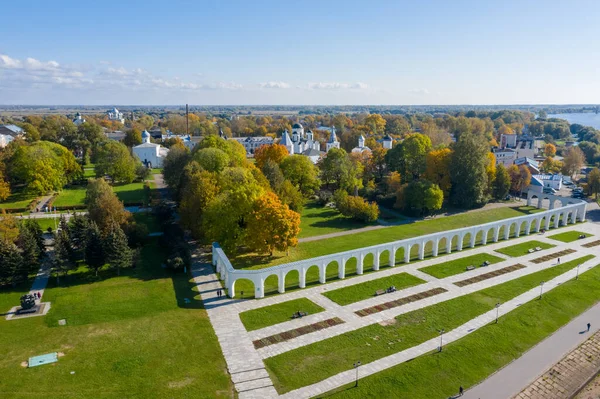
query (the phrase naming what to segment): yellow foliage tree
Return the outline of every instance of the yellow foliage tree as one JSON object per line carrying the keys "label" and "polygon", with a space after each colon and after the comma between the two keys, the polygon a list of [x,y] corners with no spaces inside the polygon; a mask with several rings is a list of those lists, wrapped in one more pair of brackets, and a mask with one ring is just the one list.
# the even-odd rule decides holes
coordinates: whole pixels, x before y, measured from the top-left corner
{"label": "yellow foliage tree", "polygon": [[4,177],[1,171],[0,172],[0,201],[3,201],[7,199],[10,195],[10,187],[9,183],[5,181]]}
{"label": "yellow foliage tree", "polygon": [[263,166],[269,159],[279,165],[289,154],[285,146],[278,144],[272,144],[270,145],[265,145],[261,146],[256,150],[254,155],[257,167],[262,170]]}
{"label": "yellow foliage tree", "polygon": [[488,190],[491,194],[492,189],[493,191],[493,186],[496,174],[496,158],[494,154],[495,153],[489,152],[488,155],[488,163],[486,167],[486,171],[488,178]]}
{"label": "yellow foliage tree", "polygon": [[277,195],[272,192],[267,192],[255,201],[252,212],[247,219],[246,238],[246,243],[248,247],[259,253],[268,253],[272,256],[274,250],[285,251],[290,247],[296,246],[298,242],[297,237],[300,231],[300,215],[292,210],[286,205],[281,203]]}
{"label": "yellow foliage tree", "polygon": [[554,157],[556,154],[556,146],[550,143],[547,143],[544,149],[544,155],[547,157]]}
{"label": "yellow foliage tree", "polygon": [[444,149],[430,151],[426,157],[426,166],[425,175],[426,179],[439,186],[443,192],[445,198],[447,198],[451,189],[450,170],[450,164],[452,155],[452,151],[447,148],[442,148]]}

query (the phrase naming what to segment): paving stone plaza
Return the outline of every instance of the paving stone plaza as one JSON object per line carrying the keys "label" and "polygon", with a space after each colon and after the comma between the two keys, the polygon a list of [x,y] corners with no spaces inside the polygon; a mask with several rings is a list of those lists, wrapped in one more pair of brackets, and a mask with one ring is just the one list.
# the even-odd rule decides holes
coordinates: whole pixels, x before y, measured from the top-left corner
{"label": "paving stone plaza", "polygon": [[[233,381],[240,398],[307,398],[324,393],[354,381],[356,374],[353,368],[313,384],[279,395],[267,373],[263,360],[289,351],[376,323],[385,323],[402,314],[456,298],[555,266],[559,260],[552,254],[561,253],[560,262],[564,263],[589,255],[597,255],[599,247],[589,246],[600,237],[600,226],[586,222],[565,227],[542,234],[534,234],[453,253],[408,264],[404,264],[371,273],[257,300],[241,300],[224,297],[217,298],[216,293],[222,286],[210,263],[196,262],[193,272],[199,291],[219,340]],[[309,315],[280,323],[248,332],[240,319],[239,313],[300,298],[306,298],[323,308],[322,312]],[[400,273],[407,273],[424,280],[422,284],[341,306],[322,294],[327,292]],[[523,304],[540,296],[540,288],[536,287],[502,304],[501,308],[491,310],[444,334],[443,339],[444,345],[457,340],[495,320],[497,311],[500,317]],[[504,259],[494,264],[439,279],[419,270],[426,267],[481,253],[489,254]],[[373,374],[435,350],[439,345],[440,339],[436,338],[361,366],[359,370],[360,377]],[[342,322],[276,343],[259,346],[256,350],[255,341],[335,318]],[[494,251],[533,240],[554,246],[541,252],[535,251],[519,257],[510,257]],[[591,259],[545,283],[543,289],[545,293],[597,265],[598,259]],[[581,231],[590,234],[585,238],[566,243],[549,237],[555,232]],[[398,306],[388,307],[380,305],[427,292],[435,289],[435,294],[423,295]],[[379,311],[362,316],[356,313],[375,306]],[[475,279],[471,284],[460,284],[467,279]],[[547,255],[548,261],[540,261],[541,255]],[[490,275],[487,277],[478,281],[477,276]]]}

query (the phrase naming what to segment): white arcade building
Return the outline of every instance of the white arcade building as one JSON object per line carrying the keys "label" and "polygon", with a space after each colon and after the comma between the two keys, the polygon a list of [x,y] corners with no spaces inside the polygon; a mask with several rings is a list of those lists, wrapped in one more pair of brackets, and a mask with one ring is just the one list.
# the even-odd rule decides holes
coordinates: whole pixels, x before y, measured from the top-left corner
{"label": "white arcade building", "polygon": [[151,143],[150,139],[151,135],[145,129],[142,135],[142,144],[133,147],[133,152],[141,161],[146,167],[151,168],[158,168],[162,167],[163,162],[167,155],[169,151],[168,149],[158,144]]}

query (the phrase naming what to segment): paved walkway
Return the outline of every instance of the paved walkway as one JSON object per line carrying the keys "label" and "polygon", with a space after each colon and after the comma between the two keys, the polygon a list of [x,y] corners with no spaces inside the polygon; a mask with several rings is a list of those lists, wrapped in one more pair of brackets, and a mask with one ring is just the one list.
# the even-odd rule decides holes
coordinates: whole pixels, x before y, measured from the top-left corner
{"label": "paved walkway", "polygon": [[[600,304],[597,304],[576,318],[520,357],[478,385],[465,392],[464,399],[504,399],[513,397],[535,380],[538,376],[558,362],[568,353],[589,338],[591,333],[581,334],[588,322],[593,326],[592,332],[600,326]],[[557,396],[563,398],[569,395]]]}
{"label": "paved walkway", "polygon": [[594,377],[600,368],[600,331],[590,337],[585,328],[579,334],[589,338],[581,345],[571,352],[516,396],[515,399],[561,399],[570,397],[575,394],[589,381]]}
{"label": "paved walkway", "polygon": [[[495,285],[544,269],[555,264],[556,260],[535,264],[529,261],[543,255],[560,251],[567,248],[576,248],[575,253],[562,257],[563,263],[587,254],[598,253],[596,248],[585,249],[580,245],[596,239],[600,234],[600,226],[590,224],[565,227],[559,231],[580,230],[588,231],[595,236],[572,243],[562,243],[548,238],[554,231],[546,235],[533,234],[508,241],[503,241],[422,261],[405,264],[368,274],[258,300],[241,300],[216,297],[216,292],[221,286],[210,265],[197,261],[192,271],[222,348],[232,379],[241,398],[269,398],[278,396],[264,367],[263,359],[369,325],[391,319],[401,314],[428,306]],[[418,269],[485,251],[489,253],[496,249],[510,246],[530,240],[535,240],[553,243],[556,247],[517,258],[509,258],[487,267],[441,279],[437,279],[422,273]],[[345,287],[403,272],[413,274],[425,280],[424,284],[381,296],[371,298],[345,306],[340,306],[321,294],[325,291]],[[263,307],[305,297],[325,308],[324,312],[246,333],[239,317],[240,312]],[[346,323],[255,350],[251,341],[326,319],[340,317]],[[365,376],[384,370],[435,349],[439,343],[438,337],[409,349],[361,366],[360,375]],[[448,292],[364,317],[357,316],[354,311],[431,289],[442,286]],[[284,397],[301,398],[314,396],[351,382],[355,377],[354,370],[349,370],[307,387],[288,393]],[[496,316],[494,309],[443,335],[445,342],[451,342],[464,336],[493,320]],[[526,268],[460,288],[452,283],[508,266],[522,263]],[[536,288],[502,305],[500,309],[501,315],[538,296],[540,288]],[[574,277],[576,271],[572,270],[543,285],[545,292]],[[582,264],[580,274],[598,263],[592,260]]]}

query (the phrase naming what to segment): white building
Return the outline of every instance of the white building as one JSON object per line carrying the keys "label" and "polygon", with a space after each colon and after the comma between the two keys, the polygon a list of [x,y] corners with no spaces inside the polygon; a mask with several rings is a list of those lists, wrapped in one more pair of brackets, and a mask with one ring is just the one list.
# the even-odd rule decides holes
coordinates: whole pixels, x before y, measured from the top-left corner
{"label": "white building", "polygon": [[5,125],[0,125],[0,148],[3,148],[16,138],[22,137],[25,133],[23,129],[15,125],[11,124]]}
{"label": "white building", "polygon": [[143,143],[137,146],[133,147],[133,152],[141,161],[146,167],[151,168],[158,168],[162,167],[164,159],[165,159],[169,151],[168,149],[158,144],[151,143],[150,139],[151,135],[145,130],[142,134],[142,139]]}
{"label": "white building", "polygon": [[72,122],[73,122],[75,126],[79,126],[86,122],[86,120],[82,118],[81,114],[78,111],[75,117]]}
{"label": "white building", "polygon": [[326,152],[333,148],[340,148],[340,144],[337,138],[335,131],[335,127],[333,125],[331,131],[330,136],[326,144]]}
{"label": "white building", "polygon": [[314,140],[314,134],[310,129],[305,132],[303,126],[299,123],[295,123],[292,127],[292,133],[291,140],[294,146],[294,153],[299,154],[311,149],[315,150],[320,151],[320,142]]}
{"label": "white building", "polygon": [[351,153],[362,153],[366,151],[370,153],[371,151],[371,149],[370,148],[365,146],[365,139],[363,135],[361,134],[358,141],[358,146],[352,149]]}
{"label": "white building", "polygon": [[274,140],[272,137],[262,136],[257,137],[236,137],[230,139],[236,141],[243,145],[246,151],[247,155],[253,155],[258,148],[264,145],[269,145],[273,144]]}
{"label": "white building", "polygon": [[492,151],[496,158],[496,165],[502,164],[506,167],[511,166],[514,162],[516,158],[516,154],[515,150],[508,148],[501,149],[499,148],[494,148]]}
{"label": "white building", "polygon": [[551,188],[559,191],[562,187],[562,180],[563,176],[560,174],[537,174],[532,176],[532,180],[534,178],[541,182],[544,188]]}
{"label": "white building", "polygon": [[388,149],[392,149],[394,140],[393,139],[389,134],[386,134],[382,140],[381,141],[383,148]]}
{"label": "white building", "polygon": [[107,111],[108,118],[109,120],[118,121],[121,123],[124,123],[125,121],[124,117],[122,112],[115,108],[114,108],[111,110]]}
{"label": "white building", "polygon": [[176,139],[174,138],[180,139],[187,148],[191,151],[197,143],[191,139],[193,138],[189,135],[181,135],[173,134],[170,130],[166,130],[166,134],[161,134],[160,138],[163,142],[170,139]]}
{"label": "white building", "polygon": [[512,149],[516,152],[515,158],[520,158],[525,157],[530,158],[534,158],[536,154],[537,150],[535,145],[536,141],[533,137],[522,135],[508,134],[502,134],[501,137],[500,148],[505,149]]}

